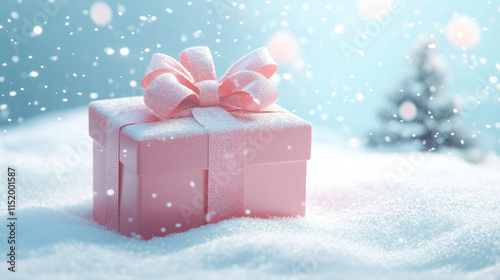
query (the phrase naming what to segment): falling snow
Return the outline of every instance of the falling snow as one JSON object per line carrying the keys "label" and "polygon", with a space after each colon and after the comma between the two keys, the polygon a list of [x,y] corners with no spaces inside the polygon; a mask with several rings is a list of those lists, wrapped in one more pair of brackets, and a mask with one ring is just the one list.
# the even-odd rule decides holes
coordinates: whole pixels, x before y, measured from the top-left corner
{"label": "falling snow", "polygon": [[[500,154],[500,123],[496,118],[500,101],[500,56],[495,43],[500,32],[499,5],[496,1],[423,2],[413,1],[398,7],[388,6],[390,0],[324,1],[185,1],[119,2],[97,0],[75,5],[62,5],[63,1],[48,1],[55,9],[48,11],[28,1],[7,1],[0,29],[5,41],[0,57],[0,135],[0,158],[17,159],[13,164],[24,165],[26,180],[33,185],[23,199],[27,228],[19,235],[45,242],[45,247],[35,248],[34,243],[26,243],[22,267],[47,267],[55,265],[63,278],[91,277],[89,266],[111,279],[129,279],[112,273],[117,269],[131,280],[140,277],[127,269],[136,265],[148,265],[150,278],[166,275],[196,278],[210,277],[215,268],[228,272],[228,278],[245,277],[235,271],[253,270],[249,277],[302,279],[313,269],[318,278],[415,278],[463,278],[492,279],[500,274],[496,220],[488,219],[489,215],[497,215],[495,195],[499,161],[494,155],[488,162],[488,154]],[[280,92],[279,104],[311,122],[318,133],[309,173],[308,218],[287,220],[269,220],[237,219],[148,243],[121,238],[96,226],[88,218],[92,207],[90,154],[80,155],[78,167],[58,176],[40,175],[47,162],[67,159],[66,146],[76,150],[88,131],[84,127],[86,106],[93,100],[144,95],[141,79],[153,53],[165,53],[177,59],[181,49],[198,45],[210,46],[218,77],[235,61],[251,50],[266,46],[280,67],[270,79]],[[427,47],[439,51],[440,57],[430,68],[441,69],[446,64],[449,69],[446,87],[432,86],[428,91],[453,93],[455,103],[449,113],[463,116],[458,120],[472,129],[470,137],[478,143],[474,151],[485,161],[478,166],[447,155],[427,155],[429,164],[416,169],[409,182],[397,183],[397,188],[386,189],[384,172],[398,170],[399,154],[371,154],[366,151],[366,132],[380,125],[376,109],[388,104],[384,97],[400,79],[412,74],[404,70],[402,61],[411,62],[414,58],[406,51],[423,33],[436,40]],[[418,118],[416,103],[405,101],[393,105],[389,121],[412,122]],[[318,259],[312,250],[325,244],[333,259]],[[122,259],[124,264],[94,266],[108,259]],[[158,256],[178,269],[149,265],[159,261]],[[334,131],[328,146],[317,139]],[[59,232],[71,233],[72,241],[58,238]],[[290,266],[307,270],[286,275]],[[41,232],[40,219],[52,225]],[[236,262],[242,256],[248,256],[252,263]],[[435,111],[428,110],[428,121],[435,120]],[[28,280],[40,275],[27,275],[35,270],[23,270]],[[65,256],[75,254],[81,257],[81,263]],[[415,86],[416,97],[423,98],[422,89]],[[396,143],[397,139],[386,136],[381,141]],[[163,202],[167,211],[178,206]],[[194,181],[187,180],[184,187],[194,187]],[[417,138],[419,134],[411,130],[407,136]]]}

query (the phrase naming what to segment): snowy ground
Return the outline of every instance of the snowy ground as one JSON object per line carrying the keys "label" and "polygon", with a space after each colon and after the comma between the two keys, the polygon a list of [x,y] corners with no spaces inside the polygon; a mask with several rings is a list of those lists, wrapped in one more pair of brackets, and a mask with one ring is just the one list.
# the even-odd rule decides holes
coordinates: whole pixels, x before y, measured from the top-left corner
{"label": "snowy ground", "polygon": [[[17,165],[20,182],[18,200],[18,273],[7,272],[5,261],[0,270],[0,279],[178,279],[182,277],[193,279],[439,279],[500,279],[500,158],[490,157],[483,164],[475,165],[449,156],[414,154],[381,154],[341,150],[328,145],[329,133],[316,129],[312,158],[309,165],[307,216],[302,218],[274,219],[267,220],[246,218],[234,219],[146,242],[124,237],[107,231],[91,220],[92,194],[90,141],[87,137],[87,110],[84,108],[27,122],[6,132],[0,131],[0,158],[1,182],[5,182],[6,164]],[[6,187],[0,193],[0,220],[6,224]],[[2,260],[5,256],[7,231],[4,225],[0,227]]]}

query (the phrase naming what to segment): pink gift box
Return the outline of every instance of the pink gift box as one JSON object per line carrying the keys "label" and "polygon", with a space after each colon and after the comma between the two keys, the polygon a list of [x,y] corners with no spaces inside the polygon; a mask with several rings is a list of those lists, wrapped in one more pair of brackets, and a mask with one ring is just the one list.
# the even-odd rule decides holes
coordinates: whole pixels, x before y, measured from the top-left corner
{"label": "pink gift box", "polygon": [[[120,150],[119,233],[128,236],[149,239],[155,236],[164,236],[170,233],[186,231],[206,224],[207,204],[208,132],[192,117],[187,117],[162,120],[144,104],[142,97],[132,97],[91,102],[89,110],[90,132],[94,140],[94,203],[93,218],[104,226],[106,189],[105,182],[106,171],[105,164],[106,121],[113,115],[132,111],[142,115],[143,120],[148,123],[129,125],[122,128],[119,136]],[[306,162],[310,157],[311,143],[311,124],[277,105],[269,107],[271,113],[236,112],[232,115],[246,128],[246,138],[247,162],[245,175],[244,198],[245,216],[264,218],[271,216],[293,216],[305,214]]]}
{"label": "pink gift box", "polygon": [[312,125],[275,104],[280,94],[269,79],[278,68],[266,48],[254,50],[233,64],[217,82],[210,50],[206,47],[192,47],[181,52],[179,62],[165,54],[154,54],[140,85],[145,89],[144,96],[97,101],[91,103],[89,108],[90,134],[94,140],[94,219],[101,224],[126,236],[147,239],[189,229],[235,217],[246,217],[292,216],[305,214],[306,161],[310,158]]}

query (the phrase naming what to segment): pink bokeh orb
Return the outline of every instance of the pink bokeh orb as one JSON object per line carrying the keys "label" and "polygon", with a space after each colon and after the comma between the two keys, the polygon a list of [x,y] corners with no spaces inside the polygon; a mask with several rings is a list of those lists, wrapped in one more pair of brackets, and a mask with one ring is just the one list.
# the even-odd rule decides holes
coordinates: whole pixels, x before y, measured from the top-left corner
{"label": "pink bokeh orb", "polygon": [[411,121],[415,119],[417,113],[417,109],[414,103],[410,101],[406,101],[401,104],[399,109],[399,113],[401,117],[404,121]]}
{"label": "pink bokeh orb", "polygon": [[470,48],[477,45],[480,42],[482,33],[480,25],[474,19],[469,16],[461,15],[462,16],[457,16],[447,23],[446,34],[448,39],[451,44],[459,48],[463,47]]}
{"label": "pink bokeh orb", "polygon": [[373,19],[377,18],[383,13],[388,11],[389,3],[390,5],[390,0],[358,0],[357,3],[358,8],[359,12],[363,18]]}
{"label": "pink bokeh orb", "polygon": [[104,26],[108,25],[112,18],[112,12],[110,7],[107,3],[103,2],[96,2],[91,6],[90,11],[90,15],[91,19],[96,25],[100,26]]}
{"label": "pink bokeh orb", "polygon": [[271,36],[267,43],[267,47],[271,55],[275,60],[279,64],[290,64],[298,56],[300,49],[299,44],[294,36],[288,32],[280,31]]}

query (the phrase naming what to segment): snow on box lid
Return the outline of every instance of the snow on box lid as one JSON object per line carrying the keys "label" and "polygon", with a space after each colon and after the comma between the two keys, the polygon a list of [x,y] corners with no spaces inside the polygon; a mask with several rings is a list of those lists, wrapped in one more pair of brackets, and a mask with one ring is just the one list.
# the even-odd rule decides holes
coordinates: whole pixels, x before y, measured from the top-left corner
{"label": "snow on box lid", "polygon": [[[195,170],[203,170],[208,169],[208,133],[192,116],[168,119],[164,119],[157,115],[144,104],[142,96],[103,100],[91,102],[89,108],[89,130],[91,136],[102,148],[106,148],[106,127],[108,119],[112,116],[118,114],[133,114],[140,119],[141,123],[132,124],[122,127],[120,134],[120,161],[128,168],[139,175],[150,175]],[[267,109],[274,112],[232,112],[233,116],[241,123],[246,130],[246,137],[247,165],[310,160],[311,144],[311,124],[277,105],[273,105]]]}

